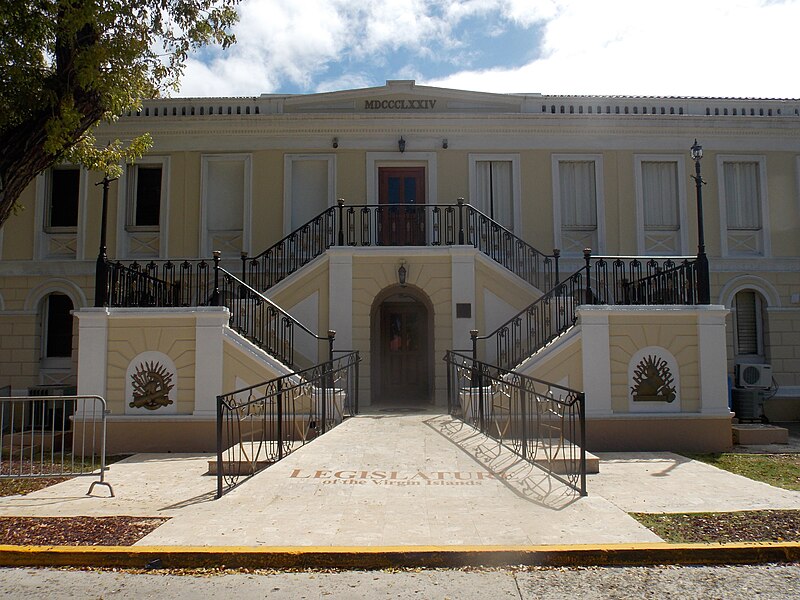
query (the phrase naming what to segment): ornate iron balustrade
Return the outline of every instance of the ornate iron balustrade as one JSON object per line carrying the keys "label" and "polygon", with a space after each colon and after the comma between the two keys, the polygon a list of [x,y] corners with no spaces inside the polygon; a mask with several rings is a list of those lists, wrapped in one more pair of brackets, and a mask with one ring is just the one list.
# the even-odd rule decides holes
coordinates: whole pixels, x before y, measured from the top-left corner
{"label": "ornate iron balustrade", "polygon": [[586,496],[585,395],[581,392],[509,371],[449,350],[444,360],[447,364],[448,408],[449,413],[478,429],[482,433],[496,440],[520,457],[545,471],[550,476],[579,492],[582,496]]}
{"label": "ornate iron balustrade", "polygon": [[558,252],[546,256],[478,210],[460,200],[456,205],[347,205],[341,200],[260,254],[251,258],[243,257],[243,270],[247,283],[256,289],[265,291],[334,246],[362,247],[471,245],[539,289],[551,289],[558,269]]}
{"label": "ornate iron balustrade", "polygon": [[697,294],[699,274],[696,257],[593,257],[585,250],[585,257],[588,275],[586,280],[587,302],[597,304],[640,305],[644,304],[661,305],[693,305],[700,302]]}
{"label": "ornate iron balustrade", "polygon": [[[327,342],[327,360],[333,360],[333,343],[337,332],[330,330],[326,337],[316,334],[268,298],[225,269],[220,267],[215,269],[212,304],[228,306],[231,313],[229,325],[233,330],[247,338],[257,346],[286,365],[295,365],[295,337],[298,332],[307,335],[318,342],[323,341]],[[306,357],[312,364],[317,362],[316,357]],[[215,263],[219,258],[215,255]]]}
{"label": "ornate iron balustrade", "polygon": [[559,251],[555,249],[552,255],[544,254],[477,209],[469,205],[462,205],[466,212],[466,228],[464,242],[471,245],[490,258],[538,289],[544,291],[550,290],[558,281],[558,271]]}
{"label": "ornate iron balustrade", "polygon": [[234,391],[217,397],[217,498],[249,476],[283,458],[298,448],[341,423],[345,418],[358,414],[359,352],[349,352],[342,356],[298,372]]}
{"label": "ornate iron balustrade", "polygon": [[473,357],[477,359],[478,341],[484,341],[491,345],[493,340],[496,353],[493,359],[500,368],[512,369],[572,327],[577,319],[576,308],[581,302],[581,297],[584,293],[584,268],[560,283],[492,332],[484,336],[479,336],[477,330],[471,330]]}
{"label": "ornate iron balustrade", "polygon": [[213,287],[212,272],[213,266],[204,260],[167,260],[142,263],[135,261],[127,265],[119,261],[106,261],[107,276],[106,301],[102,304],[113,307],[163,307],[202,306],[210,304]]}
{"label": "ornate iron balustrade", "polygon": [[[295,365],[295,339],[297,334],[303,334],[318,342],[323,341],[327,342],[327,360],[332,360],[335,331],[330,330],[325,337],[318,335],[262,294],[223,268],[215,266],[214,284],[211,300],[212,305],[224,305],[230,309],[230,317],[229,326],[265,351],[285,364]],[[319,362],[316,356],[304,357],[312,364]],[[219,257],[215,252],[215,265]]]}

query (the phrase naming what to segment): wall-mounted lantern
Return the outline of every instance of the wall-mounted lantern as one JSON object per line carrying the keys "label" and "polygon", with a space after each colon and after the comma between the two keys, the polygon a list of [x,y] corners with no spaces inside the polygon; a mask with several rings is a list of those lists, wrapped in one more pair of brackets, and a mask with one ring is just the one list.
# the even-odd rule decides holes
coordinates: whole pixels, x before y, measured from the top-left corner
{"label": "wall-mounted lantern", "polygon": [[406,146],[406,142],[402,136],[401,137],[398,141],[398,148],[401,153],[404,153]]}
{"label": "wall-mounted lantern", "polygon": [[333,149],[338,149],[339,145],[338,137],[334,137],[332,141],[332,145]]}
{"label": "wall-mounted lantern", "polygon": [[405,261],[402,261],[398,269],[398,281],[401,287],[405,287],[407,279],[407,270],[405,265]]}

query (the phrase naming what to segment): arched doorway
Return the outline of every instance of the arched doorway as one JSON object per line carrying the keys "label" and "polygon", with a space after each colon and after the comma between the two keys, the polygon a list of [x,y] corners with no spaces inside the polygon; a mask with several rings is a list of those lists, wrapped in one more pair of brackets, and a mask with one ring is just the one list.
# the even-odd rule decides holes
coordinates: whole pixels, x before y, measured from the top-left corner
{"label": "arched doorway", "polygon": [[433,331],[432,314],[427,298],[408,288],[399,288],[389,291],[376,299],[372,313],[372,396],[374,404],[400,404],[409,405],[429,403],[432,395],[433,368],[432,363],[432,335]]}

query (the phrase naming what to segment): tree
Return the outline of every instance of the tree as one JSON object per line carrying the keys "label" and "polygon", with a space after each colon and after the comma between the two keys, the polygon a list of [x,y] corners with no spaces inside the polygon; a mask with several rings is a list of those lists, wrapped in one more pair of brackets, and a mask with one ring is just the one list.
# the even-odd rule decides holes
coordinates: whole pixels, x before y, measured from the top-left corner
{"label": "tree", "polygon": [[93,134],[94,128],[101,122],[111,122],[127,111],[138,109],[143,99],[153,98],[176,89],[189,52],[209,44],[220,44],[224,49],[235,41],[229,30],[237,18],[234,6],[238,0],[0,0],[0,183],[0,227],[15,209],[20,195],[37,174],[64,159],[113,176],[119,175],[119,161],[140,156],[149,147],[149,136],[125,141],[116,140],[99,149]]}

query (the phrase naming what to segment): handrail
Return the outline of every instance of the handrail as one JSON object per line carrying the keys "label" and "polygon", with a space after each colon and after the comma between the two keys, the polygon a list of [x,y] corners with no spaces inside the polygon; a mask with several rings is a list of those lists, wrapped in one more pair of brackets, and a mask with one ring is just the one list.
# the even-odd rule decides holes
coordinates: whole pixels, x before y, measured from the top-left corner
{"label": "handrail", "polygon": [[358,352],[351,351],[344,355],[309,368],[217,396],[217,454],[216,469],[218,498],[239,483],[241,478],[250,476],[269,465],[282,459],[293,451],[339,424],[346,418],[358,414],[359,372],[360,356]]}
{"label": "handrail", "polygon": [[445,357],[447,368],[447,392],[448,412],[479,430],[533,465],[547,472],[549,476],[578,491],[582,497],[586,495],[586,438],[585,393],[476,360],[464,354],[448,351]]}
{"label": "handrail", "polygon": [[314,332],[267,297],[219,265],[219,253],[215,251],[214,262],[214,290],[212,294],[212,304],[228,306],[230,313],[229,326],[267,352],[287,365],[294,365],[294,348],[295,330],[298,329],[318,341],[328,341],[328,360],[333,360],[335,331],[330,329],[325,337]]}
{"label": "handrail", "polygon": [[544,254],[480,211],[459,198],[456,204],[385,205],[381,204],[346,204],[341,198],[334,207],[328,208],[256,256],[242,255],[244,279],[254,288],[265,291],[332,247],[440,246],[471,245],[487,256],[539,289],[549,289],[558,279],[558,250],[551,255]]}
{"label": "handrail", "polygon": [[479,340],[496,339],[496,364],[499,368],[512,369],[537,352],[573,326],[577,320],[576,306],[581,303],[580,296],[584,292],[583,279],[586,267],[583,267],[513,316],[490,333],[483,336],[478,336],[478,330],[470,330],[473,358],[477,360],[477,344]]}
{"label": "handrail", "polygon": [[694,257],[593,256],[588,248],[584,253],[585,265],[487,335],[479,336],[477,330],[471,331],[473,357],[477,359],[478,341],[495,340],[496,358],[498,367],[510,369],[520,364],[572,327],[577,320],[576,307],[580,304],[605,304],[628,305],[655,304],[695,305],[699,302],[697,294],[699,271]]}

